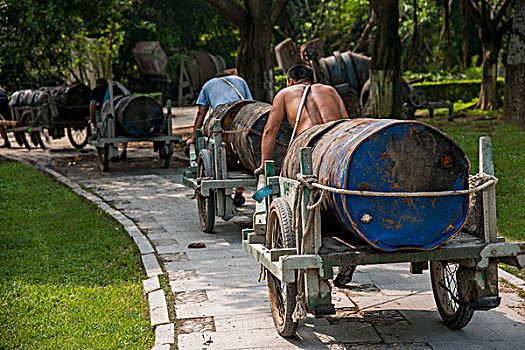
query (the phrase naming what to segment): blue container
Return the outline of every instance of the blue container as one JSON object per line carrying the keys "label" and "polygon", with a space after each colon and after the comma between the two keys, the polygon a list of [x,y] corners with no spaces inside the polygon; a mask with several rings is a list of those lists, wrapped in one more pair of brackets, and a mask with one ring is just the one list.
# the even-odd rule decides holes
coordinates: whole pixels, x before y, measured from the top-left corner
{"label": "blue container", "polygon": [[[298,152],[301,147],[313,147],[312,153],[314,172],[318,177],[320,183],[337,188],[381,192],[432,192],[468,189],[469,162],[461,148],[451,139],[439,130],[419,122],[381,119],[354,119],[314,126],[297,136],[286,155],[283,167],[283,177],[295,178],[299,170]],[[376,248],[386,251],[405,249],[415,249],[426,250],[435,248],[458,232],[465,222],[468,208],[468,195],[456,195],[429,197],[370,197],[330,193],[325,196],[322,207],[324,224],[330,223],[332,231],[341,228],[352,236],[361,238]]]}
{"label": "blue container", "polygon": [[[151,98],[146,96],[134,96],[128,95],[126,96],[115,96],[113,101],[114,107],[114,111],[117,123],[117,128],[116,133],[120,136],[129,136],[137,138],[145,138],[153,136],[164,135],[167,133],[165,121],[162,108],[158,102]],[[109,113],[109,101],[106,101],[102,109],[103,113]]]}

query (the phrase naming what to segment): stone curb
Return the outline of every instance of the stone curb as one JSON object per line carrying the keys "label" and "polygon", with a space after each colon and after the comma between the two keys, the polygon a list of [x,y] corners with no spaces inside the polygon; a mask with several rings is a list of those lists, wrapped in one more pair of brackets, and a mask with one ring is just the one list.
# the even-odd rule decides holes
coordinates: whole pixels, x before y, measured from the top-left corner
{"label": "stone curb", "polygon": [[513,275],[499,268],[498,269],[498,274],[499,278],[503,279],[512,284],[518,288],[523,291],[525,291],[525,281],[516,276]]}
{"label": "stone curb", "polygon": [[[143,287],[145,292],[148,296],[150,311],[151,324],[155,329],[155,344],[152,350],[170,350],[171,345],[175,344],[174,324],[170,323],[166,300],[164,292],[160,287],[158,275],[164,274],[154,253],[154,249],[149,241],[132,221],[120,212],[112,208],[101,198],[85,190],[79,185],[61,174],[52,169],[40,166],[38,170],[42,170],[53,177],[59,182],[67,186],[74,192],[92,202],[124,226],[124,228],[128,234],[134,241],[141,253],[141,257],[147,274],[150,278],[143,281]],[[10,156],[4,157],[12,161],[23,162],[27,162],[28,160]]]}

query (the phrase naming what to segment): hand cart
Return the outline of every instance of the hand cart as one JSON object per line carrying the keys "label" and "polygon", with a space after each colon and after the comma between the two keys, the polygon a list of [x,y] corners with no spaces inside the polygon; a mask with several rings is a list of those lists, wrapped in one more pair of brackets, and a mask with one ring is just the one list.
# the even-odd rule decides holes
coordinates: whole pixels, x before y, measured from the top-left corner
{"label": "hand cart", "polygon": [[228,170],[226,159],[226,147],[222,140],[221,120],[216,120],[213,126],[213,134],[209,137],[203,137],[201,129],[196,131],[197,141],[197,145],[190,145],[190,167],[183,172],[183,181],[185,185],[195,190],[195,196],[197,200],[199,217],[200,223],[203,231],[209,233],[213,231],[216,216],[220,217],[225,220],[233,218],[235,214],[235,210],[232,197],[234,188],[247,187],[257,187],[257,180],[254,175],[241,171]]}
{"label": "hand cart", "polygon": [[[78,149],[84,148],[87,144],[88,138],[90,134],[88,126],[89,114],[89,105],[79,106],[63,106],[57,104],[52,94],[48,91],[43,91],[37,90],[33,93],[45,96],[45,103],[20,106],[10,106],[12,120],[6,120],[0,117],[0,126],[5,126],[7,132],[13,132],[18,145],[31,149],[31,145],[25,135],[28,135],[33,146],[46,149],[46,145],[45,141],[49,136],[54,139],[63,138],[66,134],[66,132],[71,145]],[[68,118],[64,118],[59,111],[59,108],[70,116],[75,115],[75,119]],[[47,129],[47,135],[43,133]]]}
{"label": "hand cart", "polygon": [[[503,261],[519,267],[525,267],[525,242],[505,242],[503,237],[497,237],[495,179],[482,190],[483,208],[483,232],[476,236],[461,232],[437,248],[426,251],[411,250],[384,252],[364,243],[351,245],[337,239],[337,235],[322,234],[320,208],[311,202],[311,193],[317,189],[310,184],[274,175],[272,162],[266,162],[265,167],[265,190],[268,194],[254,215],[254,228],[242,230],[242,248],[264,266],[268,273],[268,284],[271,307],[275,327],[281,336],[288,337],[295,335],[298,319],[306,317],[306,311],[318,315],[335,314],[334,307],[331,303],[331,285],[329,281],[333,276],[333,267],[354,267],[358,265],[409,262],[411,273],[421,274],[423,270],[430,269],[431,282],[435,301],[439,312],[445,324],[452,329],[460,329],[469,323],[475,310],[487,310],[497,307],[501,301],[498,292],[498,262]],[[483,136],[480,140],[480,173],[494,175],[491,139]],[[300,150],[301,174],[307,176],[312,174],[311,147]],[[295,232],[292,224],[296,219]],[[302,196],[295,195],[302,190]]]}
{"label": "hand cart", "polygon": [[163,130],[165,130],[165,135],[154,136],[139,138],[135,137],[119,136],[116,135],[116,125],[114,116],[108,111],[103,111],[100,113],[96,113],[96,134],[89,140],[89,144],[97,148],[97,157],[99,169],[104,172],[108,172],[110,160],[119,156],[118,151],[118,143],[139,142],[149,141],[153,142],[154,152],[159,152],[159,156],[162,168],[168,168],[171,160],[175,144],[182,144],[182,137],[178,135],[173,135],[171,115],[171,101],[167,100],[167,113],[163,115]]}

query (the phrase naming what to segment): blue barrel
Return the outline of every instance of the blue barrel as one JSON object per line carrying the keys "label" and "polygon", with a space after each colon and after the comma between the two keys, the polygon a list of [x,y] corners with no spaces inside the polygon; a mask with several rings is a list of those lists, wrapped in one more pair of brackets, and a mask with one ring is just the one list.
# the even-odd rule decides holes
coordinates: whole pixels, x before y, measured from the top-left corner
{"label": "blue barrel", "polygon": [[[158,102],[151,98],[146,96],[116,96],[114,99],[114,108],[117,125],[116,132],[118,136],[128,136],[140,138],[162,135],[167,134],[162,108]],[[109,113],[109,101],[107,100],[102,109],[102,113]]]}
{"label": "blue barrel", "polygon": [[[294,179],[299,172],[299,148],[312,147],[313,169],[321,184],[342,189],[382,192],[432,192],[468,189],[469,161],[460,147],[444,133],[421,122],[379,119],[353,119],[333,122],[312,127],[297,136],[285,157],[282,176]],[[458,232],[466,220],[468,205],[468,195],[454,195],[430,197],[373,197],[337,194],[328,192],[322,205],[323,231],[344,231],[346,235],[364,240],[374,247],[386,251],[405,249],[429,250],[435,248]]]}

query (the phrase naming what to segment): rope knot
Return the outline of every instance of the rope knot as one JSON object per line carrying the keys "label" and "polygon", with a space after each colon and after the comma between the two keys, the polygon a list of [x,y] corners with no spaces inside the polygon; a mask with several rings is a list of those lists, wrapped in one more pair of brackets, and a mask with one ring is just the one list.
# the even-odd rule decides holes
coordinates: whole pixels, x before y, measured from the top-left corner
{"label": "rope knot", "polygon": [[299,181],[300,185],[302,185],[310,189],[314,189],[314,184],[319,182],[318,181],[317,176],[314,174],[311,175],[297,174],[297,180]]}
{"label": "rope knot", "polygon": [[305,299],[304,295],[303,293],[299,293],[296,297],[296,303],[292,318],[294,322],[297,322],[297,320],[306,318],[307,316],[306,308],[304,299]]}

